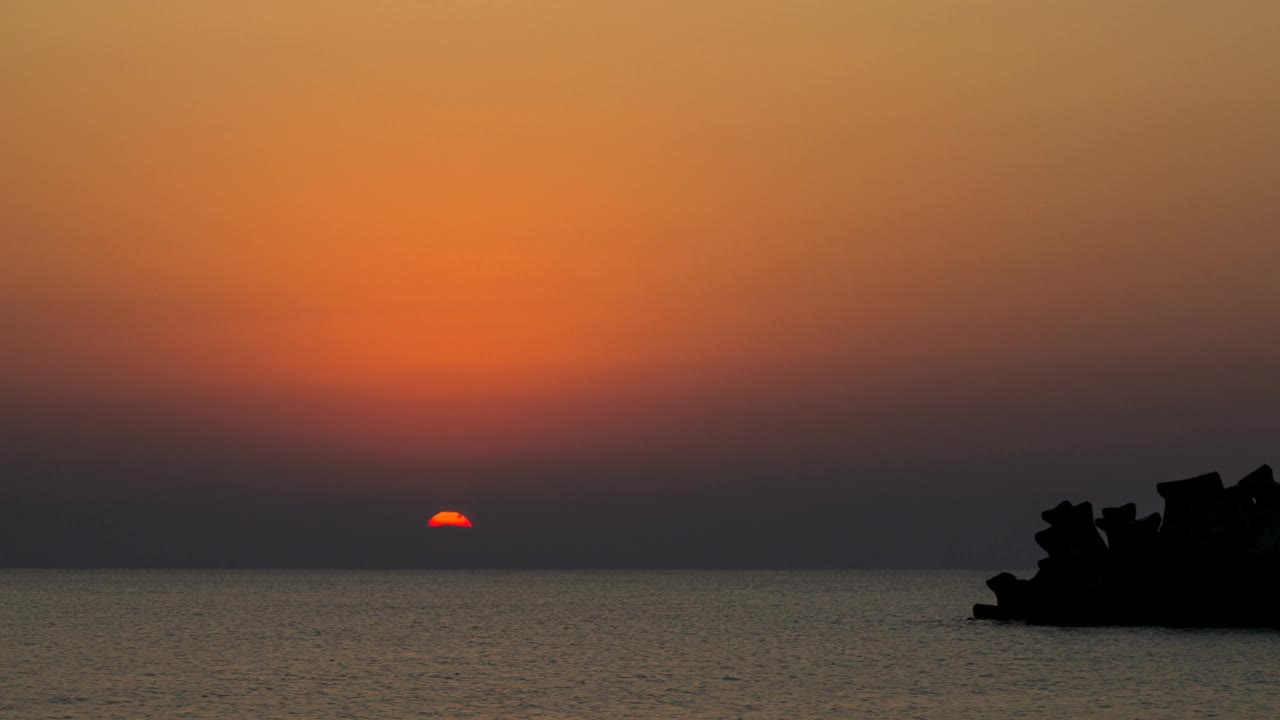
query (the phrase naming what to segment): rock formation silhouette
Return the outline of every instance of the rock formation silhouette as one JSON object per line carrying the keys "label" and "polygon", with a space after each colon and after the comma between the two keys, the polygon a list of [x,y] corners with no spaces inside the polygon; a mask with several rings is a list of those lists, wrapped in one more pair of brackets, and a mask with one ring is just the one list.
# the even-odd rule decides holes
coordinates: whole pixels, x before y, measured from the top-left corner
{"label": "rock formation silhouette", "polygon": [[1019,579],[1006,571],[986,581],[998,601],[996,605],[978,604],[973,607],[974,618],[1066,625],[1131,625],[1280,627],[1280,488],[1269,465],[1264,465],[1227,488],[1218,472],[1156,485],[1165,503],[1164,512],[1138,517],[1134,503],[1100,510],[1102,517],[1095,520],[1092,504],[1063,502],[1041,514],[1050,527],[1035,534],[1035,540],[1048,554],[1031,580]]}

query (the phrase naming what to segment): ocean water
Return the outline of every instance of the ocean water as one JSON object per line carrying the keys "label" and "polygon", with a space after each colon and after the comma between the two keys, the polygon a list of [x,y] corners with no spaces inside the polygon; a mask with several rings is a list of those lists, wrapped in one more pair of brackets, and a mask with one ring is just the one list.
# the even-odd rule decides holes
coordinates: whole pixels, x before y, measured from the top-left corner
{"label": "ocean water", "polygon": [[0,718],[779,718],[1274,718],[1280,715],[1280,633],[1269,631],[1030,627],[968,620],[971,603],[988,600],[984,572],[604,572],[2,571],[0,575]]}

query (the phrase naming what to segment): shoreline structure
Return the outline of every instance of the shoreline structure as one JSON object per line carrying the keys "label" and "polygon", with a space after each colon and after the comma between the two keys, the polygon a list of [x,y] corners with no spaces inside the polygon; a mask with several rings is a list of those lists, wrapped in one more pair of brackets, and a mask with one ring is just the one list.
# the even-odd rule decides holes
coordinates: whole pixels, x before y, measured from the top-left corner
{"label": "shoreline structure", "polygon": [[1163,516],[1157,512],[1138,518],[1135,503],[1100,510],[1103,515],[1095,520],[1091,503],[1063,502],[1041,514],[1049,527],[1035,534],[1035,541],[1049,556],[1039,561],[1039,570],[1029,581],[1004,572],[986,581],[998,604],[975,604],[972,611],[975,619],[1012,620],[1058,625],[1156,625],[1194,627],[1280,627],[1280,488],[1269,465],[1264,465],[1227,488],[1218,472],[1156,485],[1165,505]]}

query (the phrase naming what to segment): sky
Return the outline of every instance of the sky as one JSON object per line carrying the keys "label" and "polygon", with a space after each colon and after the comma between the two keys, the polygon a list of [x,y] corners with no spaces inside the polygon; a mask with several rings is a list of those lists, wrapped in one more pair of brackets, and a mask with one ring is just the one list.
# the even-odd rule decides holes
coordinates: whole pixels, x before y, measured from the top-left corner
{"label": "sky", "polygon": [[[1160,510],[1153,483],[1219,469],[1231,480],[1264,462],[1280,462],[1280,92],[1280,7],[1275,2],[930,0],[600,2],[17,2],[0,13],[0,565],[989,567],[1034,561],[1038,511],[1066,497]],[[441,509],[464,509],[475,523],[465,547],[446,547],[422,525]]]}

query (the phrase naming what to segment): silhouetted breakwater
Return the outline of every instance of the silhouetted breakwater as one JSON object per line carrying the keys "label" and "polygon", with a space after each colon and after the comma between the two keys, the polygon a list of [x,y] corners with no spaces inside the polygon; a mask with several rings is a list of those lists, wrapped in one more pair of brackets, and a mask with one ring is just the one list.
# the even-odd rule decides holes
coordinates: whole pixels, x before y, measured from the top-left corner
{"label": "silhouetted breakwater", "polygon": [[1104,509],[1096,521],[1089,501],[1074,505],[1065,501],[1041,514],[1050,527],[1035,534],[1035,541],[1049,554],[1029,581],[1004,572],[986,581],[997,597],[997,605],[978,604],[972,609],[975,618],[1069,625],[1129,624],[1134,625],[1280,627],[1280,487],[1266,464],[1228,488],[1217,473],[1156,485],[1165,503],[1165,512],[1138,517],[1134,503]]}

